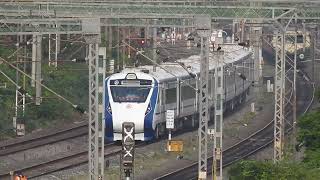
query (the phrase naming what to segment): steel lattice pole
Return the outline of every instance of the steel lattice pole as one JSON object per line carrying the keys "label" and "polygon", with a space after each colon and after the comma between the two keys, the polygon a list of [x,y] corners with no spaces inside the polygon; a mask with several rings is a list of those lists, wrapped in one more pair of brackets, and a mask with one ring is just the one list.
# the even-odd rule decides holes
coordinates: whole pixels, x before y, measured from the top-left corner
{"label": "steel lattice pole", "polygon": [[[85,40],[88,45],[87,58],[89,62],[89,149],[88,155],[89,169],[89,180],[104,180],[104,122],[104,112],[103,103],[104,93],[103,82],[105,78],[106,64],[105,66],[106,52],[106,48],[99,48],[99,43],[101,43],[100,26],[100,19],[93,19],[82,22],[85,29],[91,33],[84,36]],[[99,63],[101,59],[103,62]]]}
{"label": "steel lattice pole", "polygon": [[214,133],[214,154],[213,158],[214,174],[213,176],[215,180],[221,180],[222,178],[222,142],[223,120],[223,112],[224,90],[224,72],[223,63],[221,57],[223,57],[223,51],[219,51],[215,53],[217,56],[217,58],[213,60],[215,60],[215,74],[214,72],[215,80],[215,87],[214,91],[215,95],[215,106]]}
{"label": "steel lattice pole", "polygon": [[283,31],[281,34],[277,31],[275,34],[276,36],[276,50],[275,63],[276,61],[275,68],[275,99],[274,132],[274,161],[276,162],[282,159],[283,151],[284,126],[284,110],[285,88],[285,58],[284,43],[284,39],[285,37]]}
{"label": "steel lattice pole", "polygon": [[99,92],[101,88],[99,88],[99,61],[98,56],[99,46],[97,42],[97,37],[89,37],[85,39],[89,44],[88,58],[89,62],[89,178],[91,180],[103,179],[103,166],[104,162],[103,149],[99,151],[99,148],[102,147],[103,139],[102,142],[100,136],[104,136],[100,132],[103,128],[101,129],[99,122],[99,112],[101,113],[99,106]]}
{"label": "steel lattice pole", "polygon": [[[17,129],[17,124],[23,124],[26,122],[21,122],[21,116],[23,117],[25,113],[25,94],[21,92],[19,87],[18,85],[16,88],[16,93],[15,116],[13,119],[13,127],[16,132],[17,135],[24,135],[24,129],[22,130],[23,132],[16,131]],[[17,64],[16,66],[19,70],[21,66],[20,64],[22,60],[23,62],[22,58],[26,55],[18,51],[17,54]],[[16,71],[16,83],[19,85],[21,76],[19,72],[20,71]],[[19,35],[17,37],[18,42],[17,43],[19,44],[23,42],[25,36]],[[23,53],[26,52],[24,51],[26,47],[23,47]],[[24,81],[22,86],[23,88],[24,89],[25,89],[24,85]],[[19,50],[19,45],[18,48]],[[25,80],[24,78],[23,80]]]}
{"label": "steel lattice pole", "polygon": [[208,127],[209,109],[208,98],[209,64],[209,36],[211,32],[211,21],[209,17],[196,17],[196,23],[197,31],[201,38],[201,42],[200,75],[200,94],[199,101],[200,99],[199,120],[199,129],[198,133],[199,139],[199,156],[198,163],[199,179],[206,179],[207,173],[207,137]]}
{"label": "steel lattice pole", "polygon": [[[293,77],[293,118],[292,127],[293,131],[292,140],[292,147],[294,147],[296,143],[296,138],[297,132],[296,130],[297,116],[296,95],[297,95],[296,90],[296,79],[297,63],[296,65],[297,59],[297,26],[295,30],[294,41],[294,67],[293,72],[294,70]],[[293,150],[294,160],[296,159],[296,155],[297,155],[295,150]]]}

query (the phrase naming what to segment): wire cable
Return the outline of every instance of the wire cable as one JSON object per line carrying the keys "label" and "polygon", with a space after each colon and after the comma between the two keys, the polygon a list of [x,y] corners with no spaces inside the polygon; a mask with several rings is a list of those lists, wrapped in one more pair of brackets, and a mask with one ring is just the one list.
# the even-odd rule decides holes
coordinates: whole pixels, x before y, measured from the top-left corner
{"label": "wire cable", "polygon": [[[173,73],[168,70],[160,65],[160,64],[157,63],[153,60],[147,56],[143,54],[141,53],[143,52],[137,51],[137,53],[138,53],[144,57],[148,60],[153,64],[157,66],[165,71],[174,77],[181,82],[185,84],[196,91],[197,93],[198,91],[199,90],[195,88],[184,81],[183,80],[179,80],[181,79]],[[135,48],[124,42],[121,43],[124,43],[126,45],[130,48],[136,50]]]}
{"label": "wire cable", "polygon": [[4,75],[11,83],[15,85],[18,90],[18,91],[22,91],[26,93],[23,93],[28,97],[32,99],[33,101],[34,99],[31,95],[24,91],[26,90],[22,89],[22,87],[20,86],[7,75],[2,71],[0,69],[0,73]]}
{"label": "wire cable", "polygon": [[[29,75],[18,68],[7,61],[1,57],[0,58],[1,62],[2,61],[14,69],[18,71],[37,83],[38,83],[44,88],[55,95],[59,98],[71,105],[72,107],[81,112],[86,113],[86,111],[78,106],[78,105],[72,103],[71,101],[60,95],[45,85],[43,84],[39,81],[34,79]],[[15,84],[17,87],[17,84],[13,81],[11,79],[11,82]],[[8,79],[10,79],[9,77],[5,75]]]}

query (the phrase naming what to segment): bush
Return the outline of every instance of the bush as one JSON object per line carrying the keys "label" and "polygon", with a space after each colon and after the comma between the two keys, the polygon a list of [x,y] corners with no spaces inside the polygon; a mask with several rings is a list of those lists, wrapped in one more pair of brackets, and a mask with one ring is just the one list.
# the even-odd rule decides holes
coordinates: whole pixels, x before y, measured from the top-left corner
{"label": "bush", "polygon": [[275,164],[269,161],[268,162],[252,161],[242,161],[232,166],[230,170],[229,169],[230,180],[317,180],[320,176],[320,169],[308,169],[305,165],[300,163],[286,162],[282,162]]}
{"label": "bush", "polygon": [[[57,70],[45,64],[42,64],[42,72],[43,84],[44,84],[53,90],[73,103],[87,109],[88,105],[88,69],[87,64],[81,64],[71,63],[69,64],[60,64]],[[34,100],[26,99],[25,117],[22,117],[22,113],[18,119],[25,122],[27,131],[31,131],[38,128],[52,126],[58,123],[67,123],[73,120],[78,120],[79,116],[78,112],[75,112],[72,105],[62,100],[44,88],[42,88],[42,93],[43,101],[39,107],[34,104]],[[8,85],[6,89],[0,89],[0,121],[1,137],[12,134],[12,119],[15,115],[15,91],[16,87],[9,81],[5,77],[0,74],[0,83],[4,82]],[[0,70],[7,74],[11,79],[15,80],[16,71],[12,68],[3,63],[0,66]],[[30,86],[30,81],[27,77],[26,87],[25,90],[35,98],[35,89]],[[0,48],[0,57],[6,57],[12,52],[9,48]],[[22,78],[20,78],[19,84],[22,84]]]}
{"label": "bush", "polygon": [[307,148],[311,150],[320,148],[320,122],[319,124],[320,116],[320,111],[316,111],[307,114],[300,118],[298,122],[299,131],[298,132],[298,136],[297,138],[299,142],[304,144]]}

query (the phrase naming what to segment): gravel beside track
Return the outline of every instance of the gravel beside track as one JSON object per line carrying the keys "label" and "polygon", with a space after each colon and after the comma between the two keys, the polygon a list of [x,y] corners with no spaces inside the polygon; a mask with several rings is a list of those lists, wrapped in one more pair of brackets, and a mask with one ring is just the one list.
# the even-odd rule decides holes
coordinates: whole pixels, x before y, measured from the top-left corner
{"label": "gravel beside track", "polygon": [[[249,137],[229,148],[223,151],[223,168],[239,160],[247,157],[264,148],[273,143],[274,121],[271,121],[270,123]],[[298,109],[298,114],[302,114],[308,111],[313,101],[313,97],[309,97],[314,94],[314,85],[307,83],[303,81],[298,81],[298,86],[302,88],[301,90],[296,93],[298,98],[300,94],[301,99],[297,101]],[[172,172],[166,174],[160,177],[156,178],[156,180],[183,179],[197,179],[198,173],[198,163],[194,163],[187,166]],[[212,164],[212,157],[213,156],[209,157],[207,162],[208,164],[208,174],[211,174]],[[288,127],[287,132],[292,129]]]}
{"label": "gravel beside track", "polygon": [[88,124],[85,122],[81,122],[83,123],[73,125],[67,128],[62,129],[54,131],[46,131],[46,133],[32,134],[23,138],[19,138],[8,140],[9,141],[0,142],[0,157],[3,156],[19,152],[37,147],[46,145],[61,141],[78,137],[87,135],[88,133]]}
{"label": "gravel beside track", "polygon": [[[16,170],[17,171],[23,172],[27,177],[32,178],[51,173],[68,168],[69,168],[83,164],[88,162],[88,150],[81,150],[81,149],[76,151],[72,151],[58,155],[55,158],[48,161],[44,161],[40,163],[38,162],[28,164],[24,164],[24,167]],[[108,157],[112,156],[121,152],[121,147],[114,145],[114,143],[110,143],[112,144],[106,144],[105,147],[107,149],[105,152],[105,157]],[[6,170],[2,171],[4,172],[0,172],[0,179],[9,179],[9,171],[11,170]]]}

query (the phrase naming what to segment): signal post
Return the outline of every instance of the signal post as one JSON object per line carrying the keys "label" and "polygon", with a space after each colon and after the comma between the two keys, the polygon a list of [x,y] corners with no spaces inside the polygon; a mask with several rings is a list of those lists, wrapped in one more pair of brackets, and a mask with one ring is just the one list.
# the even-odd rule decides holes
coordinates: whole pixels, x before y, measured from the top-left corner
{"label": "signal post", "polygon": [[120,157],[120,179],[123,180],[133,180],[134,178],[134,162],[135,142],[135,132],[134,123],[130,122],[124,122],[122,125],[122,151]]}

